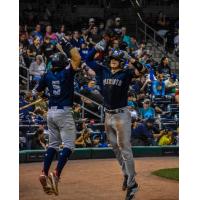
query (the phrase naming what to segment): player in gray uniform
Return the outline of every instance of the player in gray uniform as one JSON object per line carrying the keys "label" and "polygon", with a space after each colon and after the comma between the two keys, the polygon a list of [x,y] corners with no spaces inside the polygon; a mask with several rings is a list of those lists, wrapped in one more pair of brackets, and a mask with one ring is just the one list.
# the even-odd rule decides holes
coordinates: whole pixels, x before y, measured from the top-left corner
{"label": "player in gray uniform", "polygon": [[128,95],[128,91],[132,78],[140,76],[146,69],[138,62],[132,59],[134,67],[133,69],[123,69],[124,65],[124,53],[121,51],[114,51],[110,57],[110,62],[108,67],[100,64],[94,61],[94,57],[97,51],[101,51],[105,49],[105,42],[104,40],[99,43],[96,46],[90,53],[87,58],[87,65],[95,71],[97,76],[99,76],[102,82],[102,92],[104,97],[105,115],[105,128],[107,136],[112,146],[113,150],[120,165],[121,165],[124,176],[124,180],[123,187],[124,191],[127,188],[126,200],[130,200],[134,198],[135,193],[138,189],[138,185],[135,180],[135,169],[133,156],[130,142],[131,138],[131,117],[130,113],[127,108]]}
{"label": "player in gray uniform", "polygon": [[[51,59],[52,65],[52,69],[45,73],[39,82],[39,83],[33,91],[34,94],[43,92],[48,87],[49,95],[48,108],[47,123],[49,135],[49,145],[47,150],[45,154],[44,163],[42,173],[39,178],[41,184],[45,193],[58,195],[58,183],[62,171],[73,150],[76,134],[75,128],[75,124],[72,115],[72,110],[74,90],[74,74],[80,64],[81,59],[77,49],[72,47],[70,43],[65,40],[62,44],[63,53],[57,53],[53,54]],[[49,174],[49,170],[55,154],[58,151],[61,144],[64,146],[61,152],[60,151],[58,162],[55,171]],[[69,55],[71,60],[70,62],[65,54]]]}

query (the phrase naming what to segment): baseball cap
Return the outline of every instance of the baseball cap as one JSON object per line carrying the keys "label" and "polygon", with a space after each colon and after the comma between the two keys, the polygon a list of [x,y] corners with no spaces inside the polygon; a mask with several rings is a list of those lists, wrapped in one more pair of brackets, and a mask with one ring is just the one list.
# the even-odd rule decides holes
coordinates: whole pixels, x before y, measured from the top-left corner
{"label": "baseball cap", "polygon": [[146,99],[142,102],[145,103],[150,103],[151,102],[150,99]]}

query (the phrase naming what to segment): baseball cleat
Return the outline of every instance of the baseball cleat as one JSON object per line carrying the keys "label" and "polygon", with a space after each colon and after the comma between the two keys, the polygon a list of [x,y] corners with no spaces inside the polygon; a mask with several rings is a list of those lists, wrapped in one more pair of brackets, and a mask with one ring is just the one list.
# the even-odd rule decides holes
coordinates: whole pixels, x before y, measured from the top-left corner
{"label": "baseball cleat", "polygon": [[45,193],[49,195],[53,194],[53,192],[52,188],[51,183],[48,176],[45,176],[43,173],[41,176],[40,174],[39,180],[42,186]]}
{"label": "baseball cleat", "polygon": [[59,194],[58,187],[59,178],[58,178],[54,172],[51,172],[49,177],[51,181],[53,191],[56,196]]}
{"label": "baseball cleat", "polygon": [[124,175],[124,179],[122,187],[122,189],[124,192],[127,188],[127,182],[128,176],[126,175]]}
{"label": "baseball cleat", "polygon": [[135,182],[134,186],[133,186],[129,188],[127,188],[127,192],[125,200],[131,200],[135,198],[135,194],[138,190],[138,184]]}

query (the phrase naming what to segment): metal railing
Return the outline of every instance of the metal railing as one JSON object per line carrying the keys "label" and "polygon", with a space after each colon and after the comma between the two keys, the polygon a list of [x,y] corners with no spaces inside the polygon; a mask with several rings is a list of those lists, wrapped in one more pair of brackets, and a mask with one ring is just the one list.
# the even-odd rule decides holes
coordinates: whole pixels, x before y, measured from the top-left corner
{"label": "metal railing", "polygon": [[[100,118],[101,123],[103,123],[104,119],[104,109],[103,105],[102,105],[91,99],[77,92],[74,92],[74,95],[76,95],[80,97],[82,101],[82,105],[78,104],[81,106],[82,110],[82,117],[83,119],[85,115],[85,111],[86,111],[95,116],[99,118]],[[92,111],[85,107],[85,104],[84,100],[87,100],[91,102],[100,108],[100,115]]]}
{"label": "metal railing", "polygon": [[[178,64],[178,59],[172,57],[171,55],[167,54],[165,49],[167,41],[163,36],[159,35],[157,31],[149,25],[143,21],[145,20],[142,19],[142,15],[139,10],[136,9],[136,14],[138,19],[136,21],[136,36],[140,32],[144,38],[145,42],[148,40],[152,41],[152,45],[154,46],[154,56],[156,51],[156,50],[165,55],[167,55],[168,58],[170,62],[174,62],[174,71],[177,72],[178,72],[178,69],[176,65]],[[130,0],[131,4],[133,8],[136,8],[135,3],[132,1],[134,0]],[[137,4],[137,1],[136,2]]]}
{"label": "metal railing", "polygon": [[[30,79],[29,69],[27,68],[25,63],[24,60],[24,59],[22,55],[20,55],[19,58],[19,78],[20,78],[26,81],[27,82],[26,86],[26,90],[28,91],[30,87],[29,83]],[[20,68],[23,72],[24,70],[26,74],[25,76],[24,73],[20,74]]]}

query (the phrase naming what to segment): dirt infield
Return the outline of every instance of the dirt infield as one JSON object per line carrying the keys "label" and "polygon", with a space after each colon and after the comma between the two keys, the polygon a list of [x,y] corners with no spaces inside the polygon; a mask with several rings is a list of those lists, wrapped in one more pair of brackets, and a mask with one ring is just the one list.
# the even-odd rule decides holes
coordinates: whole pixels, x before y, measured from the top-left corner
{"label": "dirt infield", "polygon": [[[122,178],[119,166],[115,159],[102,159],[100,160],[81,160],[69,161],[63,172],[61,181],[59,186],[60,194],[58,197],[45,195],[42,190],[38,180],[42,165],[42,163],[19,164],[20,176],[20,200],[123,200],[126,193],[121,190],[121,186]],[[137,181],[140,185],[140,189],[136,196],[136,200],[178,200],[179,186],[177,181],[170,180],[151,175],[152,171],[163,168],[171,168],[178,167],[178,157],[160,157],[158,158],[137,158],[136,161]],[[53,166],[55,166],[54,162]]]}

